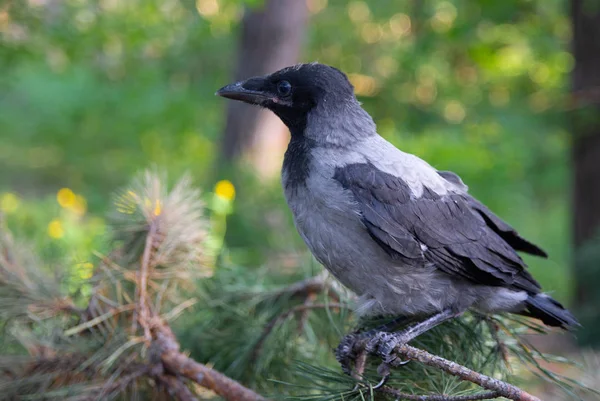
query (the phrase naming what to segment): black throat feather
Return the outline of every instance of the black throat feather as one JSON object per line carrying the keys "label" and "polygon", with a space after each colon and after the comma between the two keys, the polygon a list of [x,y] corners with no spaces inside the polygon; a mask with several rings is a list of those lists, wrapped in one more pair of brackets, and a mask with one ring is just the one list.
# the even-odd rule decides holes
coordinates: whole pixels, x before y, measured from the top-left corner
{"label": "black throat feather", "polygon": [[283,184],[286,189],[294,191],[301,186],[305,186],[310,171],[311,151],[316,145],[313,140],[306,138],[303,134],[303,130],[300,132],[292,131],[291,139],[286,150],[282,167],[285,178]]}

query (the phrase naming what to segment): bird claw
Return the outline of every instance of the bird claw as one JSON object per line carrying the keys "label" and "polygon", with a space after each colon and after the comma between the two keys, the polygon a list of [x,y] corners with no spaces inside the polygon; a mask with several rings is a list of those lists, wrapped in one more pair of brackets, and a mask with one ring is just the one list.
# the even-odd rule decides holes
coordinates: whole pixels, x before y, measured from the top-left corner
{"label": "bird claw", "polygon": [[398,346],[406,343],[407,341],[402,333],[377,332],[368,342],[365,348],[370,354],[374,354],[380,357],[382,361],[377,370],[378,374],[381,376],[381,380],[372,388],[375,390],[385,385],[388,380],[391,373],[391,367],[397,367],[410,362],[401,360],[398,356],[393,353],[394,349]]}
{"label": "bird claw", "polygon": [[402,333],[377,332],[368,342],[365,348],[370,354],[375,354],[381,357],[384,363],[394,365],[391,363],[398,359],[393,353],[394,349],[400,345],[407,343],[407,338],[406,340]]}
{"label": "bird claw", "polygon": [[357,341],[359,340],[359,336],[355,333],[351,333],[343,337],[343,338],[338,346],[335,351],[335,355],[336,359],[340,364],[344,373],[351,376],[352,370],[351,364],[356,360],[357,356],[354,350]]}
{"label": "bird claw", "polygon": [[371,389],[376,390],[384,386],[387,382],[390,376],[391,372],[390,367],[396,367],[401,366],[407,364],[410,360],[403,361],[396,357],[395,356],[393,362],[384,362],[379,365],[377,372],[381,377],[380,381]]}
{"label": "bird claw", "polygon": [[404,361],[393,353],[394,349],[399,346],[408,342],[402,333],[377,332],[367,344],[366,349],[369,353],[377,355],[382,359],[382,363],[378,369],[378,373],[382,376],[382,380],[377,384],[375,388],[378,388],[384,385],[390,374],[390,367],[396,367],[407,364],[409,361]]}

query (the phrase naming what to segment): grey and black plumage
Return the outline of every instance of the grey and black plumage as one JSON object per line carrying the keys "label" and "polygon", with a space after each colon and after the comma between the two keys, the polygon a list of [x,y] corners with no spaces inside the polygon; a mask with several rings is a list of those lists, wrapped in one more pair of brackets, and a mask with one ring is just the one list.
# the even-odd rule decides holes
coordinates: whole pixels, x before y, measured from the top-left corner
{"label": "grey and black plumage", "polygon": [[353,88],[345,74],[333,67],[313,63],[292,66],[266,76],[253,78],[224,87],[216,94],[271,109],[290,128],[291,138],[283,163],[282,185],[298,231],[314,255],[339,281],[359,295],[357,311],[362,314],[410,316],[429,316],[443,313],[443,320],[472,309],[485,313],[510,312],[535,317],[548,325],[569,328],[577,325],[575,318],[559,303],[541,291],[541,287],[528,271],[518,252],[547,257],[544,251],[519,235],[516,231],[468,193],[468,188],[455,173],[437,170],[416,156],[401,151],[377,134],[374,122],[355,97]]}

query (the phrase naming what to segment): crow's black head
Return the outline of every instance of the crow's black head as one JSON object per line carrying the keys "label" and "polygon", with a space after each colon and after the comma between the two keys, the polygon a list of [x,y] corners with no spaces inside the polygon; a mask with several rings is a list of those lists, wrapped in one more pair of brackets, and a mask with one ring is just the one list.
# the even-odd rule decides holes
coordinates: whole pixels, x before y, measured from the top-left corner
{"label": "crow's black head", "polygon": [[218,95],[271,109],[289,127],[292,132],[304,129],[309,114],[316,106],[329,107],[336,107],[354,99],[354,93],[353,88],[346,75],[336,68],[317,63],[310,63],[288,67],[266,76],[252,78],[225,86],[215,93]]}

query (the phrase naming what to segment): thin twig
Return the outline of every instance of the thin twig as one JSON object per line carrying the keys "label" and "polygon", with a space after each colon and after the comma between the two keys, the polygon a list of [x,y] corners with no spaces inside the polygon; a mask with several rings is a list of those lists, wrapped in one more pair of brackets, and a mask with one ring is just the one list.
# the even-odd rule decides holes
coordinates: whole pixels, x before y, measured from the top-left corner
{"label": "thin twig", "polygon": [[[84,323],[93,319],[96,319],[105,314],[102,309],[99,308],[97,299],[95,295],[96,291],[93,290],[92,294],[88,302],[87,307],[85,311],[85,316],[81,319]],[[89,327],[90,332],[95,332],[92,330],[96,327],[102,337],[107,337],[108,333],[108,329],[100,322],[93,327]],[[116,308],[120,308],[120,305],[117,305]],[[111,317],[113,316],[108,316],[107,319]]]}
{"label": "thin twig", "polygon": [[499,394],[494,391],[489,391],[468,395],[462,395],[454,396],[441,394],[421,395],[410,394],[401,392],[398,390],[385,386],[380,389],[381,392],[394,396],[397,400],[418,401],[468,401],[489,400],[498,398]]}
{"label": "thin twig", "polygon": [[112,317],[117,314],[133,309],[137,306],[135,305],[123,305],[117,308],[114,308],[103,314],[83,323],[73,327],[65,331],[64,334],[65,336],[69,336],[80,333],[82,331],[93,327]]}
{"label": "thin twig", "polygon": [[500,328],[496,320],[491,317],[486,317],[485,320],[488,326],[490,333],[496,344],[505,365],[509,370],[510,368],[509,358],[508,351],[506,345],[502,340],[499,335]]}
{"label": "thin twig", "polygon": [[328,308],[341,308],[345,306],[340,303],[321,303],[317,304],[303,304],[292,308],[280,314],[274,318],[264,327],[263,332],[254,347],[251,359],[255,361],[260,353],[264,344],[264,343],[274,328],[279,324],[295,313],[307,311],[307,310]]}
{"label": "thin twig", "polygon": [[340,296],[338,291],[333,287],[334,283],[327,279],[327,275],[324,273],[318,275],[292,284],[274,293],[276,298],[287,296],[293,297],[300,296],[306,297],[310,294],[313,294],[323,292],[327,289],[329,297],[336,301],[340,301]]}
{"label": "thin twig", "polygon": [[363,374],[366,366],[367,358],[367,354],[366,350],[362,350],[358,355],[356,358],[355,364],[355,368],[352,372],[352,377],[353,377],[358,380],[363,380]]}
{"label": "thin twig", "polygon": [[[298,320],[298,324],[297,329],[298,329],[298,333],[301,334],[305,327],[308,320],[309,314],[309,309],[305,309],[305,310],[301,312],[300,317]],[[304,305],[312,305],[315,301],[317,297],[317,293],[309,293],[306,297],[304,301]]]}
{"label": "thin twig", "polygon": [[190,298],[175,307],[167,313],[162,316],[162,318],[166,321],[170,321],[174,319],[179,315],[186,309],[195,305],[198,301],[196,298]]}
{"label": "thin twig", "polygon": [[157,380],[163,384],[171,396],[175,397],[178,401],[198,401],[198,399],[193,393],[181,379],[175,376],[171,375],[161,375],[157,377]]}
{"label": "thin twig", "polygon": [[[116,372],[119,374],[113,374],[102,387],[99,394],[94,396],[93,400],[100,400],[98,399],[108,398],[107,395],[113,393],[121,393],[125,391],[130,384],[142,376],[146,375],[150,370],[150,366],[136,366],[130,374],[123,374],[128,366],[124,366]],[[114,380],[117,376],[121,376],[118,380]]]}
{"label": "thin twig", "polygon": [[459,378],[476,384],[487,390],[495,391],[498,395],[515,401],[540,401],[540,399],[515,386],[497,379],[481,374],[457,363],[432,354],[426,351],[407,345],[400,345],[393,350],[398,356],[412,360],[418,361],[428,366],[434,367]]}
{"label": "thin twig", "polygon": [[147,296],[147,283],[150,266],[151,251],[154,243],[154,237],[157,232],[157,217],[151,222],[149,231],[146,240],[145,247],[143,253],[140,271],[139,290],[139,321],[144,330],[144,336],[149,343],[151,340],[150,330],[148,326],[149,314]]}

